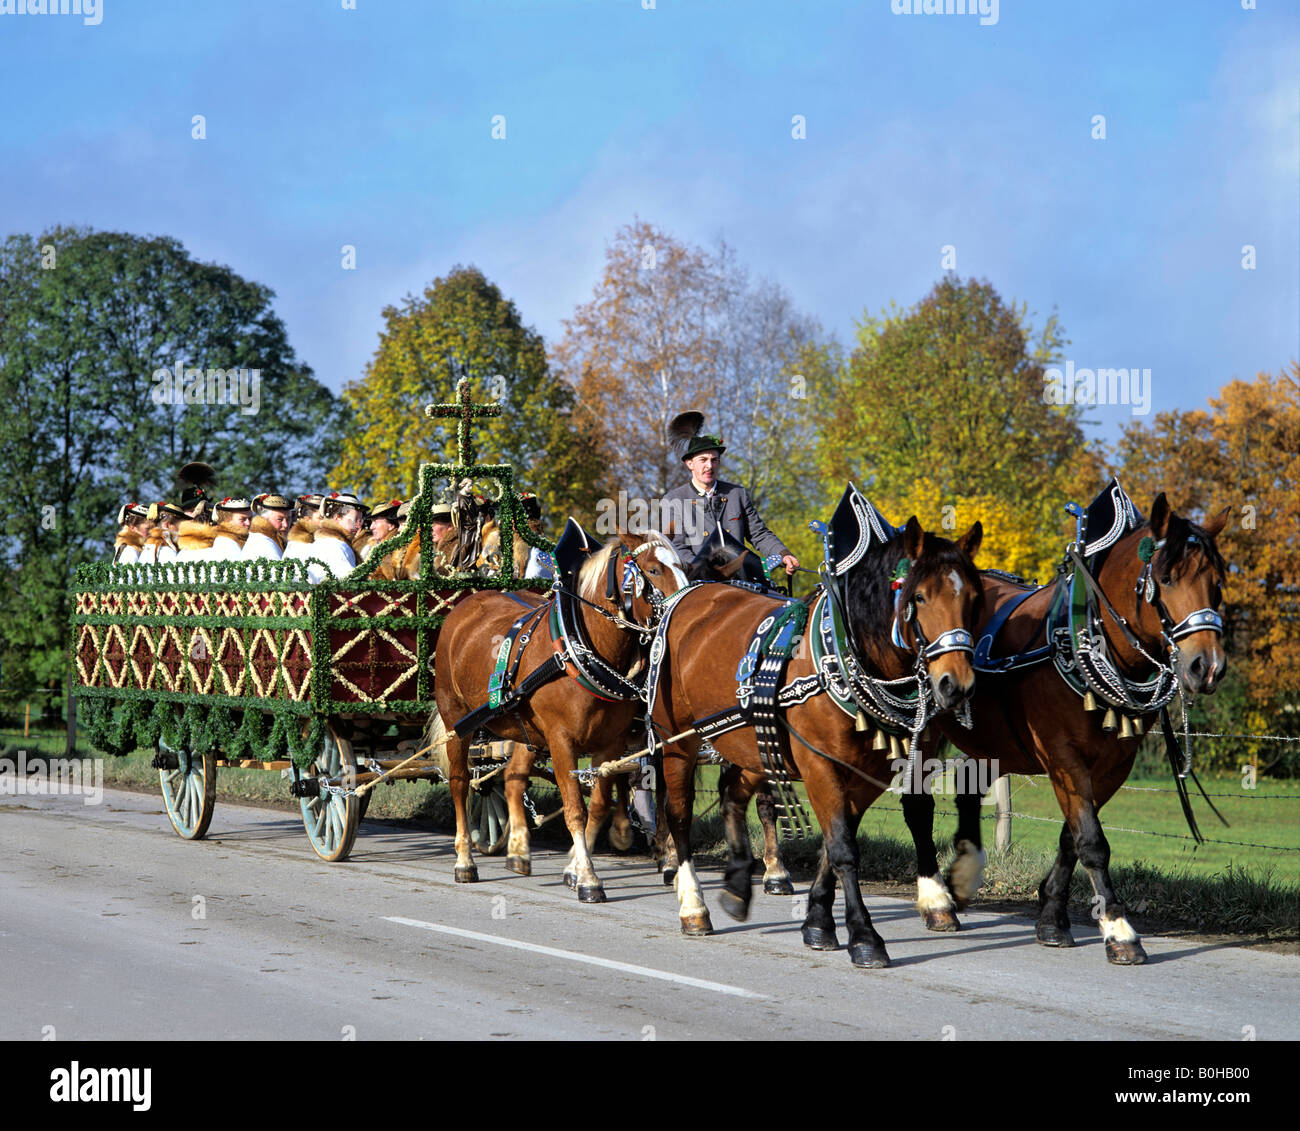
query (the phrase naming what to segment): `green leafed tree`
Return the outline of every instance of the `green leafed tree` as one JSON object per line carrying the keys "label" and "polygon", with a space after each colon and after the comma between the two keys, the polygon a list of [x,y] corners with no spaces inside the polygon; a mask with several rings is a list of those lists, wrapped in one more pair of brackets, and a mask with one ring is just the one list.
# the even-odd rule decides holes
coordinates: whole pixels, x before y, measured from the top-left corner
{"label": "green leafed tree", "polygon": [[1002,548],[996,564],[1041,571],[1060,550],[1061,506],[1069,497],[1101,487],[1101,464],[1083,436],[1079,406],[1050,403],[1043,370],[1057,359],[1064,339],[1054,313],[1035,336],[1023,308],[1005,303],[989,283],[948,276],[910,310],[892,309],[860,322],[857,344],[829,402],[817,460],[827,482],[838,491],[845,479],[853,479],[897,522],[915,510],[923,522],[963,529],[982,515],[972,512],[976,499],[1014,517],[1017,530],[989,531],[985,545]]}
{"label": "green leafed tree", "polygon": [[456,422],[427,419],[423,411],[426,404],[452,402],[461,367],[472,377],[472,399],[502,405],[502,416],[477,421],[474,433],[478,463],[510,463],[515,469],[517,487],[537,493],[554,526],[588,493],[600,467],[569,387],[550,372],[542,336],[524,324],[516,306],[475,267],[455,266],[445,278],[435,279],[419,297],[408,295],[400,305],[385,308],[379,348],[360,380],[349,383],[342,394],[353,420],[332,479],[372,497],[395,494],[408,497],[415,491],[421,462],[456,462]]}
{"label": "green leafed tree", "polygon": [[68,624],[67,587],[77,562],[108,557],[121,503],[175,498],[177,469],[196,458],[214,465],[220,493],[283,490],[323,483],[340,420],[337,402],[297,360],[271,304],[272,292],[222,266],[194,261],[176,240],[60,227],[39,236],[11,235],[0,247],[0,396],[7,409],[0,417],[0,496],[10,527],[2,558],[9,582],[0,593],[0,610],[8,629],[0,643],[0,674],[7,689],[45,685],[64,671]]}

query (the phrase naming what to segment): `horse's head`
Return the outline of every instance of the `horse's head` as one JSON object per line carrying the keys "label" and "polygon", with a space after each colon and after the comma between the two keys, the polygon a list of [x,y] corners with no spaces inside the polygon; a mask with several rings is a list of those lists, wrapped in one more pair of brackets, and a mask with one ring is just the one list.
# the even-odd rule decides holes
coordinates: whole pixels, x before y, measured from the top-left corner
{"label": "horse's head", "polygon": [[599,553],[593,554],[581,568],[578,583],[579,596],[594,603],[604,603],[620,610],[627,619],[648,626],[658,621],[658,611],[665,599],[687,584],[681,560],[669,540],[655,530],[638,535],[620,528],[618,538],[610,541]]}
{"label": "horse's head", "polygon": [[1133,589],[1135,633],[1149,651],[1166,652],[1177,657],[1176,672],[1188,692],[1211,694],[1226,671],[1227,662],[1222,643],[1221,590],[1227,568],[1215,540],[1227,523],[1227,509],[1201,526],[1173,512],[1163,491],[1155,498],[1146,529],[1140,527],[1115,547],[1098,580],[1118,609],[1129,585]]}
{"label": "horse's head", "polygon": [[769,582],[763,567],[762,559],[734,537],[726,535],[722,540],[711,538],[703,544],[693,560],[683,566],[685,576],[691,581],[729,581],[736,580],[767,586]]}
{"label": "horse's head", "polygon": [[956,543],[925,531],[914,515],[901,533],[870,553],[851,573],[858,575],[848,591],[849,609],[865,650],[879,655],[888,646],[925,659],[938,708],[945,711],[958,705],[974,691],[973,632],[983,611],[983,588],[973,560],[982,539],[982,525],[977,521]]}

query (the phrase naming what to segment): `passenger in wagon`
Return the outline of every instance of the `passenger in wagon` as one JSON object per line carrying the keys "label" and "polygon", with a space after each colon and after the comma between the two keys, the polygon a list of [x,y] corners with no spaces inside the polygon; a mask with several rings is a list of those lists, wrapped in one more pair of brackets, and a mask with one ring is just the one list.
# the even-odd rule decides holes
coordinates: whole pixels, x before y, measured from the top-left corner
{"label": "passenger in wagon", "polygon": [[377,505],[370,511],[368,529],[354,540],[352,546],[360,561],[368,560],[374,548],[399,530],[398,512],[403,503],[399,498]]}
{"label": "passenger in wagon", "polygon": [[256,496],[252,502],[253,513],[248,536],[241,555],[242,560],[280,560],[284,553],[293,505],[286,499],[277,495],[264,493]]}
{"label": "passenger in wagon", "polygon": [[142,504],[133,502],[124,505],[118,512],[117,520],[119,529],[115,539],[113,560],[114,564],[137,564],[140,559],[140,552],[144,547],[150,524],[148,509]]}
{"label": "passenger in wagon", "polygon": [[325,563],[327,570],[315,563],[308,567],[308,580],[313,584],[318,584],[328,576],[344,578],[358,565],[351,543],[360,530],[367,508],[355,495],[335,491],[324,497],[322,508],[323,518],[317,528],[311,545],[303,555]]}
{"label": "passenger in wagon", "polygon": [[209,560],[219,561],[240,559],[250,528],[252,515],[250,502],[244,498],[226,497],[216,506],[217,530],[208,556]]}
{"label": "passenger in wagon", "polygon": [[[551,555],[525,543],[522,539],[516,538],[514,542],[514,555],[515,575],[527,579],[542,579],[549,580],[554,577],[554,567]],[[528,492],[519,495],[530,531],[540,536],[543,532],[540,501],[536,495]]]}
{"label": "passenger in wagon", "polygon": [[317,494],[297,496],[292,515],[293,522],[286,535],[286,543],[282,556],[284,560],[309,557],[312,540],[320,521],[320,506],[324,496]]}
{"label": "passenger in wagon", "polygon": [[151,504],[148,510],[149,519],[153,524],[140,555],[140,564],[162,564],[176,559],[178,551],[177,534],[179,523],[187,517],[185,511],[175,504],[164,502]]}

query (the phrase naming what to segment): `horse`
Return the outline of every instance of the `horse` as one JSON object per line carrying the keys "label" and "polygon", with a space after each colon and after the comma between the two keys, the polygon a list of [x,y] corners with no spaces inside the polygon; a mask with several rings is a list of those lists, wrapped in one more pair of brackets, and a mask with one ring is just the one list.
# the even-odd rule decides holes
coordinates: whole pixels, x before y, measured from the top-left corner
{"label": "horse", "polygon": [[[523,797],[537,748],[548,748],[573,847],[564,875],[583,903],[604,902],[604,889],[593,867],[588,846],[608,814],[611,782],[604,778],[593,791],[590,816],[585,812],[580,787],[573,775],[579,755],[590,754],[593,766],[626,753],[626,737],[641,704],[636,676],[644,671],[644,643],[665,599],[686,584],[680,560],[668,540],[654,530],[643,535],[620,530],[618,537],[588,554],[572,579],[574,594],[564,586],[546,600],[535,594],[478,591],[460,602],[443,621],[437,646],[435,697],[438,711],[429,735],[434,745],[446,741],[447,772],[456,815],[456,882],[476,882],[479,874],[472,855],[466,810],[470,776],[467,747],[475,732],[486,730],[495,738],[517,743],[505,774],[510,819],[506,868],[522,875],[531,875],[530,841]],[[492,677],[508,663],[520,696]],[[485,702],[508,709],[485,720],[479,709]],[[504,694],[499,705],[489,697]],[[563,537],[556,556],[563,557]]]}
{"label": "horse", "polygon": [[[1082,861],[1092,883],[1108,962],[1117,965],[1139,965],[1147,956],[1109,877],[1110,850],[1098,813],[1129,776],[1144,731],[1150,730],[1180,682],[1186,694],[1211,694],[1227,669],[1218,612],[1226,565],[1214,541],[1226,523],[1227,511],[1201,526],[1173,512],[1163,491],[1155,498],[1148,520],[1141,521],[1114,479],[1087,511],[1086,530],[1066,554],[1068,571],[1056,585],[1033,590],[994,573],[981,575],[986,614],[977,631],[978,687],[972,701],[972,728],[967,730],[940,719],[938,726],[952,743],[973,758],[992,764],[993,778],[1006,773],[1048,775],[1064,817],[1055,862],[1040,885],[1036,940],[1046,947],[1074,947],[1067,907],[1070,881],[1076,862]],[[949,879],[959,910],[975,896],[984,859],[979,826],[980,784],[958,777],[956,855]],[[903,795],[904,815],[918,852],[918,874],[939,882],[933,835],[933,799],[919,792]],[[1172,761],[1173,739],[1166,714],[1163,718]],[[996,644],[1004,654],[1000,659],[991,654]]]}
{"label": "horse", "polygon": [[[887,755],[872,749],[870,721],[863,710],[872,694],[863,680],[905,681],[916,672],[924,676],[915,684],[921,716],[956,708],[974,689],[969,629],[977,622],[983,597],[972,560],[983,534],[978,522],[955,543],[924,531],[914,515],[900,531],[888,526],[850,484],[831,527],[845,511],[856,518],[846,552],[823,574],[835,592],[818,591],[785,607],[785,615],[800,605],[819,623],[827,600],[837,606],[830,616],[837,641],[846,620],[848,655],[836,653],[850,682],[834,696],[824,687],[828,669],[815,656],[820,624],[811,624],[812,651],[800,644],[788,662],[786,687],[767,701],[781,713],[774,724],[751,715],[735,729],[717,729],[746,709],[733,673],[747,681],[768,662],[749,663],[758,634],[768,631],[781,610],[770,599],[736,586],[706,585],[685,592],[666,612],[650,654],[661,653],[658,681],[652,665],[653,724],[667,738],[660,754],[668,827],[679,862],[676,882],[682,932],[689,937],[713,932],[691,861],[690,836],[695,770],[703,725],[720,757],[738,768],[725,808],[729,858],[722,896],[722,909],[737,919],[746,918],[751,894],[752,857],[743,815],[754,786],[774,773],[802,779],[823,836],[823,852],[801,931],[804,944],[818,950],[838,949],[832,906],[837,878],[845,893],[849,959],[858,968],[890,965],[884,942],[873,927],[859,888],[856,831],[866,807],[887,789],[892,772]],[[752,703],[758,701],[758,679],[745,689]],[[923,752],[937,741],[932,733],[919,741]],[[844,582],[843,608],[838,608],[838,575]],[[773,747],[785,761],[774,766]],[[780,737],[777,724],[796,741]]]}

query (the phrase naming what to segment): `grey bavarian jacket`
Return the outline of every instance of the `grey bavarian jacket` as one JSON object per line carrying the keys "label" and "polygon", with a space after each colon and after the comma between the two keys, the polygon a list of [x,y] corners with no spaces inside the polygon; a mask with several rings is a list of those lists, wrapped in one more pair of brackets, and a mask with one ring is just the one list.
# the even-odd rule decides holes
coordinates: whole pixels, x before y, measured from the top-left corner
{"label": "grey bavarian jacket", "polygon": [[661,502],[660,522],[664,532],[670,539],[681,557],[688,563],[694,558],[705,541],[714,534],[720,522],[724,530],[742,542],[749,542],[764,558],[774,554],[784,556],[790,552],[777,536],[768,529],[757,512],[747,490],[738,485],[717,479],[712,498],[702,495],[691,481],[666,493]]}

